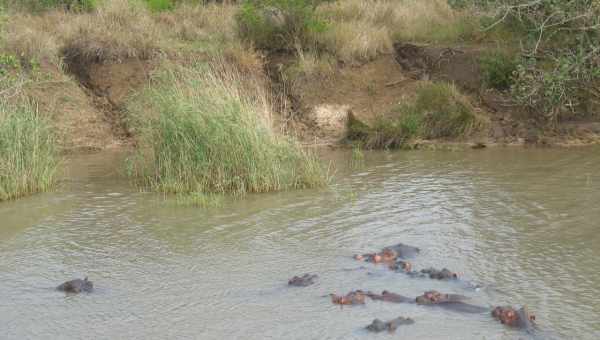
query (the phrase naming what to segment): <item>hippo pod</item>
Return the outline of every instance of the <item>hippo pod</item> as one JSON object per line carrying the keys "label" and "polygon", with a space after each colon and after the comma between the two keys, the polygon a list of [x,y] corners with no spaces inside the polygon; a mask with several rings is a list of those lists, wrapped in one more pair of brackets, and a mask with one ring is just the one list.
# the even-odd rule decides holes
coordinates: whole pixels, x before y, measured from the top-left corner
{"label": "hippo pod", "polygon": [[384,290],[381,294],[377,294],[370,292],[366,292],[368,293],[364,294],[373,300],[376,300],[395,303],[415,303],[415,299],[404,296]]}
{"label": "hippo pod", "polygon": [[366,294],[359,290],[355,291],[352,291],[345,295],[330,294],[332,302],[335,304],[344,305],[350,305],[365,304],[365,298]]}
{"label": "hippo pod", "polygon": [[93,292],[93,282],[89,281],[87,277],[83,279],[75,279],[64,283],[58,286],[56,290],[63,291],[68,293]]}
{"label": "hippo pod", "polygon": [[309,274],[307,273],[301,276],[295,276],[289,280],[288,281],[288,285],[300,287],[304,287],[309,286],[315,283],[315,279],[317,279],[319,275],[313,274]]}
{"label": "hippo pod", "polygon": [[423,295],[419,296],[415,299],[415,302],[420,305],[433,305],[443,307],[452,310],[460,312],[471,313],[483,313],[489,311],[489,309],[484,307],[468,304],[462,301],[469,299],[467,297],[462,295],[454,294],[444,294],[437,291],[426,291]]}
{"label": "hippo pod", "polygon": [[510,306],[498,306],[493,309],[491,313],[494,318],[498,320],[503,324],[512,327],[528,330],[534,328],[535,324],[535,315],[529,313],[526,307],[523,307],[517,310],[517,309]]}
{"label": "hippo pod", "polygon": [[373,320],[371,324],[366,327],[367,330],[378,333],[384,331],[394,332],[399,326],[406,325],[414,324],[414,320],[410,318],[406,318],[401,316],[395,319],[385,322],[378,319]]}

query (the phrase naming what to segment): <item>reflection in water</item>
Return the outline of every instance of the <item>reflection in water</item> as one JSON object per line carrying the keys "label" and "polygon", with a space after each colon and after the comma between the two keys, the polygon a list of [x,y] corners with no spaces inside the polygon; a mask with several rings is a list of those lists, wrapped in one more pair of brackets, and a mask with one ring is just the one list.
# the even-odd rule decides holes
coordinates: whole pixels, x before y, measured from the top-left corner
{"label": "reflection in water", "polygon": [[[438,339],[501,339],[527,336],[494,322],[489,315],[470,315],[413,305],[397,305],[368,301],[365,307],[342,308],[333,305],[322,295],[360,289],[379,291],[385,289],[413,297],[429,289],[469,295],[475,304],[490,306],[500,304],[526,304],[536,314],[541,328],[558,337],[590,339],[600,338],[600,274],[597,261],[600,251],[596,222],[600,219],[600,172],[600,153],[594,148],[570,150],[487,150],[480,152],[423,152],[367,153],[364,168],[347,168],[349,153],[339,152],[326,155],[338,168],[332,189],[253,195],[244,200],[226,201],[220,208],[202,209],[176,206],[156,195],[136,191],[115,169],[122,155],[102,154],[76,158],[59,191],[0,205],[0,339],[43,338],[133,338],[364,339],[373,337],[363,329],[375,318],[386,320],[405,315],[414,319],[416,324],[397,329],[396,337]],[[401,241],[424,249],[414,263],[414,267],[447,267],[462,274],[466,280],[484,283],[487,287],[477,292],[459,284],[411,278],[373,266],[363,270],[344,270],[360,267],[350,256]],[[51,289],[66,279],[88,275],[98,289],[91,295],[67,296]],[[286,286],[287,278],[307,272],[320,274],[317,285],[292,290]]]}

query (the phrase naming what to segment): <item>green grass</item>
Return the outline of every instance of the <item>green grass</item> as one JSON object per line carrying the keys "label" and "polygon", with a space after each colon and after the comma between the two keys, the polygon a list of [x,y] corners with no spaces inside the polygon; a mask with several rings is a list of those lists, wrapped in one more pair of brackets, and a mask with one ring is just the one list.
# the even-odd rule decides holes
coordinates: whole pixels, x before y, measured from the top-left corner
{"label": "green grass", "polygon": [[240,75],[236,69],[221,62],[216,62],[209,65],[201,64],[186,67],[166,66],[164,71],[158,75],[152,85],[135,99],[129,109],[140,145],[132,163],[131,173],[154,190],[167,193],[188,194],[198,193],[243,195],[250,192],[266,192],[290,189],[324,186],[327,182],[327,176],[318,160],[310,154],[304,151],[294,142],[272,132],[269,121],[270,109],[266,94],[260,84]]}
{"label": "green grass", "polygon": [[36,108],[30,104],[15,105],[0,101],[0,201],[8,200],[39,192],[47,191],[55,183],[58,163],[58,156],[55,141],[48,122],[40,116]]}
{"label": "green grass", "polygon": [[371,149],[376,148],[388,149],[393,148],[411,148],[416,139],[457,139],[464,138],[481,129],[486,125],[486,119],[477,114],[467,98],[462,95],[454,85],[443,83],[428,83],[421,86],[417,91],[416,97],[413,101],[401,104],[390,112],[377,118],[371,126],[369,126],[353,117],[349,118],[349,139],[356,141]]}

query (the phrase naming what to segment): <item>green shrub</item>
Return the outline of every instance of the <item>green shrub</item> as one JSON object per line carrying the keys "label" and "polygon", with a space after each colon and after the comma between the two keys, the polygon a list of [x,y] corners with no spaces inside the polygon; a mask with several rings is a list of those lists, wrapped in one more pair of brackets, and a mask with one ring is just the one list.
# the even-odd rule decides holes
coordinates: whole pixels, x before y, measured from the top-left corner
{"label": "green shrub", "polygon": [[517,68],[517,63],[515,59],[506,53],[498,52],[498,51],[483,55],[480,59],[480,64],[483,80],[486,86],[500,90],[509,90],[514,81],[515,72]]}
{"label": "green shrub", "polygon": [[414,109],[423,115],[424,122],[423,127],[423,137],[428,138],[456,138],[468,135],[481,124],[480,118],[476,115],[474,109],[466,97],[462,95],[454,85],[446,83],[430,83],[421,86],[418,90]]}
{"label": "green shrub", "polygon": [[167,10],[171,10],[174,8],[174,4],[172,0],[145,0],[147,4],[149,9],[156,12],[166,11]]}
{"label": "green shrub", "polygon": [[46,120],[42,118],[35,107],[30,103],[15,105],[0,99],[0,201],[17,198],[25,195],[48,190],[56,182],[56,173],[58,161],[58,156],[54,137]]}
{"label": "green shrub", "polygon": [[348,139],[359,142],[368,148],[402,148],[411,147],[411,142],[417,139],[458,138],[465,137],[484,127],[486,120],[476,113],[466,97],[460,94],[456,87],[450,84],[442,83],[427,83],[418,89],[416,99],[412,102],[402,104],[388,114],[378,117],[370,127],[353,116],[350,117],[348,126],[349,130]]}
{"label": "green shrub", "polygon": [[302,46],[308,46],[314,43],[311,35],[326,30],[326,24],[315,15],[315,7],[319,0],[246,0],[241,6],[240,11],[237,16],[238,31],[241,38],[253,42],[256,47],[267,50],[284,50],[291,49],[298,43]]}
{"label": "green shrub", "polygon": [[263,192],[326,185],[326,176],[319,162],[293,142],[271,131],[269,123],[270,107],[259,82],[248,84],[248,77],[242,78],[238,71],[219,62],[208,66],[196,65],[189,67],[170,66],[160,74],[154,83],[135,100],[129,109],[140,144],[139,152],[132,161],[131,174],[141,179],[154,190],[168,193],[189,194],[194,193],[243,195],[248,192]]}

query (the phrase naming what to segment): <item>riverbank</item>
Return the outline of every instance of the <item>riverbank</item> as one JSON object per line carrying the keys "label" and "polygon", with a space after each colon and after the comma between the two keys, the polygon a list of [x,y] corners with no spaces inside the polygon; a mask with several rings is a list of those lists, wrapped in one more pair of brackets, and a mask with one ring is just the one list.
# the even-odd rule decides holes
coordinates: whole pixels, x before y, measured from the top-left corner
{"label": "riverbank", "polygon": [[[514,30],[503,22],[490,26],[495,13],[482,7],[460,6],[444,0],[365,3],[360,0],[347,0],[310,6],[300,1],[297,8],[277,1],[272,8],[261,3],[196,5],[183,1],[165,1],[166,7],[156,7],[156,2],[121,0],[86,2],[85,6],[39,7],[32,2],[10,2],[2,15],[2,40],[0,64],[3,92],[7,101],[31,101],[50,125],[57,149],[63,154],[75,154],[122,147],[133,148],[149,169],[138,171],[129,163],[130,173],[141,175],[146,187],[168,188],[167,192],[191,191],[244,192],[241,187],[259,191],[325,184],[327,171],[313,172],[311,180],[300,179],[304,163],[317,170],[315,158],[300,151],[299,145],[324,145],[359,148],[429,148],[463,144],[467,146],[524,145],[556,146],[593,144],[599,142],[600,126],[598,98],[593,90],[571,102],[569,115],[554,107],[546,114],[516,99],[513,85],[519,84],[517,59],[523,56],[515,48],[524,42],[524,31]],[[244,102],[254,102],[251,115],[259,122],[244,126],[230,125],[229,140],[239,140],[231,132],[269,135],[244,152],[246,143],[228,145],[220,133],[193,142],[198,148],[185,150],[172,143],[172,155],[196,154],[212,143],[222,146],[207,154],[206,164],[232,165],[218,170],[220,180],[213,184],[191,185],[199,178],[179,175],[199,172],[198,162],[185,162],[167,171],[169,180],[162,181],[161,169],[147,136],[156,137],[159,125],[138,124],[140,116],[149,121],[157,117],[153,108],[167,92],[158,89],[160,77],[174,68],[189,69],[199,66],[213,68],[224,63],[236,72],[236,79],[221,77],[220,81],[241,83],[232,87]],[[183,83],[171,95],[172,107],[201,112],[184,100],[197,84]],[[271,138],[289,143],[288,156],[258,159],[258,148],[276,154],[274,144],[264,143]],[[224,112],[236,101],[219,100],[213,112]],[[282,167],[280,161],[292,154],[302,158]],[[207,130],[197,121],[186,121],[201,131]],[[258,86],[260,94],[245,89]],[[242,178],[253,178],[259,182],[251,184]],[[139,95],[153,91],[152,96]]]}

